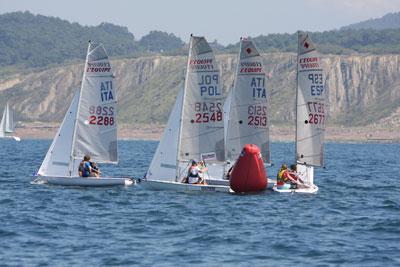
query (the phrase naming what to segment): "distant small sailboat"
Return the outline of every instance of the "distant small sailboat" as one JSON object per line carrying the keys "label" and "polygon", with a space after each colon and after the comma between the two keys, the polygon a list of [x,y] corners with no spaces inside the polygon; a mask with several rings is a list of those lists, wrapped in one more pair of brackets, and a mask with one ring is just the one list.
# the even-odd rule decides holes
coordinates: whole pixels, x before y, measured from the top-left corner
{"label": "distant small sailboat", "polygon": [[326,103],[327,89],[326,91],[325,76],[321,60],[317,52],[314,44],[306,32],[298,31],[298,38],[297,78],[296,99],[296,154],[297,172],[305,184],[297,189],[280,189],[275,185],[273,190],[279,192],[316,193],[319,189],[314,183],[314,167],[324,166],[324,143],[326,115],[327,108]]}
{"label": "distant small sailboat", "polygon": [[180,91],[159,144],[143,181],[143,185],[156,189],[163,189],[179,191],[207,191],[230,192],[230,187],[221,185],[209,185],[180,183],[187,173],[191,160],[203,160],[214,168],[219,168],[222,174],[224,155],[223,103],[222,91],[219,86],[220,80],[219,71],[211,48],[204,37],[191,36],[190,40],[189,53],[184,89]]}
{"label": "distant small sailboat", "polygon": [[21,141],[20,137],[9,135],[14,132],[15,126],[13,118],[13,113],[9,106],[9,105],[8,101],[7,103],[4,110],[2,119],[0,125],[0,138],[14,139],[16,141]]}
{"label": "distant small sailboat", "polygon": [[85,155],[90,155],[93,161],[100,163],[117,163],[117,130],[116,115],[117,109],[116,92],[116,88],[114,84],[114,78],[108,56],[102,44],[93,44],[89,42],[88,50],[82,82],[81,89],[76,92],[73,98],[72,102],[54,139],[38,172],[38,178],[33,182],[38,183],[45,183],[57,185],[80,186],[100,186],[123,185],[131,185],[134,181],[129,178],[101,177],[79,177],[78,172],[79,164]]}

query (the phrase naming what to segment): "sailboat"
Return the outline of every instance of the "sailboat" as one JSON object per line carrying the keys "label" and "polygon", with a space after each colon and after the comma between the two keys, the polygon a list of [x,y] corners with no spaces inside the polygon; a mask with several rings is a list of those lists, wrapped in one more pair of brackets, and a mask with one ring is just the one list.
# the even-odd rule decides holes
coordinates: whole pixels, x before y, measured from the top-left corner
{"label": "sailboat", "polygon": [[[233,86],[228,95],[224,104],[224,124],[226,171],[232,167],[240,155],[245,144],[253,144],[259,147],[265,164],[270,164],[269,133],[269,123],[268,119],[269,111],[269,95],[266,85],[266,75],[261,56],[252,40],[248,38],[241,38],[237,66]],[[212,179],[211,184],[229,184],[228,180],[219,181]],[[273,181],[268,183],[272,187]]]}
{"label": "sailboat", "polygon": [[189,184],[180,182],[186,175],[191,160],[203,160],[211,168],[218,168],[222,171],[224,163],[224,133],[223,110],[223,95],[220,86],[220,73],[211,48],[204,37],[198,37],[191,35],[184,87],[179,93],[169,118],[168,122],[143,182],[144,186],[156,189],[169,189],[177,191],[207,191],[230,192],[229,186],[215,185]]}
{"label": "sailboat", "polygon": [[103,177],[79,177],[78,172],[79,165],[85,154],[89,155],[94,162],[101,163],[117,163],[117,131],[116,114],[117,110],[116,89],[110,63],[105,49],[102,44],[93,44],[89,42],[87,54],[81,87],[75,94],[71,104],[37,174],[38,178],[33,182],[70,186],[100,186],[123,185],[131,185],[134,181],[129,178]]}
{"label": "sailboat", "polygon": [[2,119],[0,125],[0,138],[14,139],[16,141],[21,141],[20,137],[14,136],[9,135],[14,132],[15,125],[14,124],[13,115],[12,111],[9,106],[9,105],[8,101],[7,103],[4,110]]}
{"label": "sailboat", "polygon": [[297,78],[296,99],[296,147],[295,158],[297,165],[297,172],[305,184],[297,189],[283,189],[273,188],[274,191],[281,192],[314,193],[318,192],[318,187],[314,183],[314,167],[320,167],[324,166],[324,142],[325,132],[326,110],[327,110],[326,101],[327,92],[325,84],[325,76],[321,60],[317,53],[315,45],[310,38],[308,33],[299,31],[298,36]]}

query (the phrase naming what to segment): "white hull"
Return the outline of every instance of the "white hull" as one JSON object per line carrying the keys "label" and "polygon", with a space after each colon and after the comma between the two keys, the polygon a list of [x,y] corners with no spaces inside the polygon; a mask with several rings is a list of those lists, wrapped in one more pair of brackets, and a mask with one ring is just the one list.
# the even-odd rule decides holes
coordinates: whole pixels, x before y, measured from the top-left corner
{"label": "white hull", "polygon": [[123,185],[131,185],[135,182],[132,179],[128,178],[101,177],[98,178],[92,177],[85,178],[81,177],[56,177],[40,176],[32,182],[38,184],[46,184],[66,186],[72,186],[95,187],[110,186]]}
{"label": "white hull", "polygon": [[274,185],[272,189],[273,191],[281,193],[295,193],[312,194],[316,194],[318,191],[318,187],[315,185],[313,185],[307,188],[289,189],[278,189],[276,185]]}
{"label": "white hull", "polygon": [[220,185],[207,185],[195,184],[191,184],[176,182],[172,182],[153,180],[149,180],[143,179],[145,180],[141,180],[141,185],[146,188],[156,190],[168,190],[180,192],[221,192],[230,193],[234,192],[230,189],[229,184],[228,186]]}
{"label": "white hull", "polygon": [[[209,178],[211,179],[206,179],[207,183],[210,185],[215,185],[230,186],[229,180],[217,179]],[[276,180],[273,180],[268,178],[268,184],[267,189],[273,189],[274,185],[276,184]]]}
{"label": "white hull", "polygon": [[21,142],[21,138],[16,136],[5,136],[0,138],[7,139],[12,139],[19,142],[20,140]]}

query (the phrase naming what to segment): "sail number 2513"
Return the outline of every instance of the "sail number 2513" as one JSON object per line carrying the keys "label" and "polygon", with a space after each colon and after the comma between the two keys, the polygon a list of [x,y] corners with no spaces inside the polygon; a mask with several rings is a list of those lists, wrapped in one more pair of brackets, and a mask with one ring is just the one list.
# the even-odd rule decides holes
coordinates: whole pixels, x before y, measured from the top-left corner
{"label": "sail number 2513", "polygon": [[90,116],[89,120],[89,124],[96,125],[112,126],[115,122],[114,115],[114,107],[110,106],[90,106],[89,111]]}

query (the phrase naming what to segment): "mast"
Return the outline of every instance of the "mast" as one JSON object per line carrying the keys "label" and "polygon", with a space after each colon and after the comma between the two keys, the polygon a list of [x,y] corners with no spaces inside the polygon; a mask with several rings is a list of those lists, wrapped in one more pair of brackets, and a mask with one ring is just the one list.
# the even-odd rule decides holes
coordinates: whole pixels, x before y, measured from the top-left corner
{"label": "mast", "polygon": [[297,31],[298,39],[298,48],[296,60],[296,89],[295,110],[295,147],[294,162],[297,163],[297,145],[298,139],[297,130],[298,132],[297,126],[297,122],[298,104],[298,98],[299,90],[298,85],[299,66],[299,62],[300,44],[300,31]]}
{"label": "mast", "polygon": [[[227,129],[229,129],[229,126],[231,122],[231,118],[230,114],[231,112],[232,98],[234,95],[235,87],[235,83],[237,82],[240,59],[240,53],[242,45],[242,41],[243,37],[240,37],[239,53],[237,55],[237,61],[235,73],[234,78],[231,89],[231,93],[230,98],[231,96],[230,102],[230,106],[228,112],[228,116]],[[232,159],[228,159],[228,154],[227,143],[228,139],[227,136],[224,136],[224,141],[225,145],[224,150],[225,148],[225,162]],[[229,96],[229,91],[228,94]],[[226,165],[225,163],[224,166]]]}
{"label": "mast", "polygon": [[179,165],[180,161],[181,138],[182,126],[184,110],[184,100],[186,96],[187,85],[188,81],[188,76],[190,64],[190,61],[192,53],[193,37],[192,39],[193,35],[192,33],[190,36],[189,46],[189,50],[187,64],[185,78],[184,83],[184,87],[182,99],[183,99],[182,104],[180,116],[179,120],[180,120],[178,132],[178,142],[176,158],[176,165],[177,163],[176,170],[176,174],[175,181],[177,182],[179,177],[178,177],[180,173],[179,171],[180,169]]}
{"label": "mast", "polygon": [[69,168],[69,173],[71,177],[72,175],[72,173],[75,167],[74,164],[75,160],[74,159],[74,151],[73,147],[75,146],[76,133],[77,127],[76,127],[78,119],[80,108],[81,97],[83,89],[84,80],[86,75],[86,71],[87,67],[89,54],[91,45],[91,40],[89,40],[85,63],[82,80],[81,82],[81,86],[79,94],[78,105],[76,116],[74,122],[74,128],[72,141],[72,145],[70,157]]}

